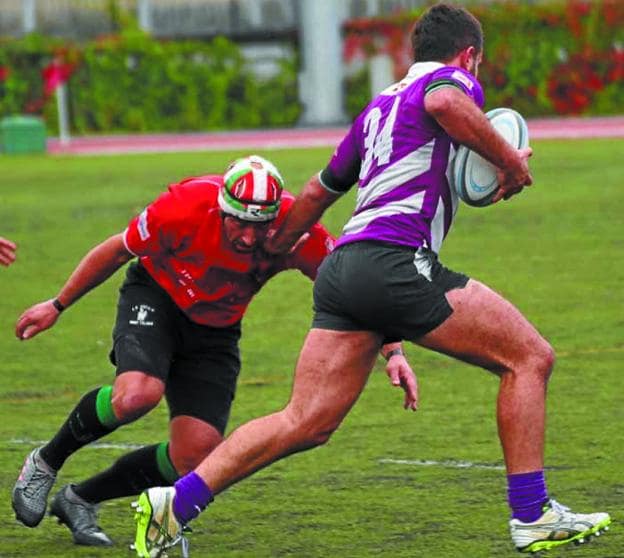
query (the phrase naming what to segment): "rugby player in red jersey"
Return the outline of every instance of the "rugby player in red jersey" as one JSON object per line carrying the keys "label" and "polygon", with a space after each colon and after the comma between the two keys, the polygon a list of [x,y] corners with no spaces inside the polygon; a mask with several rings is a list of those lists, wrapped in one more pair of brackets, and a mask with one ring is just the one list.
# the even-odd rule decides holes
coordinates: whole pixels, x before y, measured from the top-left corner
{"label": "rugby player in red jersey", "polygon": [[[333,238],[321,224],[314,225],[293,250],[284,256],[270,257],[260,249],[268,233],[282,221],[294,198],[283,190],[283,180],[274,165],[259,156],[250,156],[231,163],[225,174],[196,177],[174,184],[128,224],[128,228],[99,244],[82,259],[56,297],[33,306],[23,313],[16,325],[16,336],[24,341],[55,324],[61,312],[133,258],[120,291],[111,358],[118,371],[113,385],[100,387],[83,396],[51,441],[29,453],[13,490],[12,503],[18,520],[30,527],[38,525],[44,515],[49,492],[63,463],[77,450],[149,412],[165,395],[170,411],[170,442],[143,447],[121,457],[108,469],[80,483],[63,487],[52,501],[50,513],[69,526],[76,544],[106,546],[113,543],[97,525],[96,504],[106,500],[137,494],[151,486],[168,485],[195,467],[223,438],[240,368],[239,347],[241,320],[251,299],[272,276],[283,270],[298,269],[313,280],[320,264],[333,247]],[[405,390],[405,407],[415,408],[417,399],[416,380],[397,342],[381,348],[388,361],[387,372],[393,384]]]}

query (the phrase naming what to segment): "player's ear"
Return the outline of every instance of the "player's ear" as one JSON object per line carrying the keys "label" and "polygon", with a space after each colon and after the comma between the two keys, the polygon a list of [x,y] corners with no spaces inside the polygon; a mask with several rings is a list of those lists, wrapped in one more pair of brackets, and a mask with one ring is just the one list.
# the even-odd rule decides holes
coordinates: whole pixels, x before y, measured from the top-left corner
{"label": "player's ear", "polygon": [[466,71],[473,72],[477,58],[478,54],[477,49],[473,46],[469,46],[462,50],[459,55],[459,59],[460,67]]}

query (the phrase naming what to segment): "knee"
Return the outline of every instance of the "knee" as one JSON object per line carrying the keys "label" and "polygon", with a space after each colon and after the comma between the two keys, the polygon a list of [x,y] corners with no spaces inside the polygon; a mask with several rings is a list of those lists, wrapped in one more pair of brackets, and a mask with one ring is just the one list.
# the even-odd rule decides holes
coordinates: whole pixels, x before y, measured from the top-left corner
{"label": "knee", "polygon": [[170,431],[169,456],[174,467],[179,474],[183,475],[194,469],[202,462],[204,458],[212,452],[223,439],[223,435],[215,425],[190,416],[182,415],[173,418],[170,425]]}
{"label": "knee", "polygon": [[536,342],[534,344],[532,350],[527,356],[529,360],[529,367],[539,378],[546,383],[549,379],[553,370],[556,359],[554,349],[545,339],[541,338]]}
{"label": "knee", "polygon": [[309,414],[301,410],[295,411],[291,409],[286,409],[284,413],[286,426],[290,436],[296,439],[296,445],[298,450],[308,449],[326,444],[340,425],[340,420],[334,420],[325,416],[321,413],[313,413]]}
{"label": "knee", "polygon": [[556,359],[555,352],[553,348],[548,342],[544,340],[540,355],[540,360],[541,364],[540,368],[543,374],[546,381],[548,381],[551,375],[555,365]]}
{"label": "knee", "polygon": [[145,376],[142,378],[127,382],[116,382],[113,389],[112,404],[114,412],[118,419],[123,422],[130,422],[145,414],[158,405],[164,393],[164,385],[162,381],[152,377]]}

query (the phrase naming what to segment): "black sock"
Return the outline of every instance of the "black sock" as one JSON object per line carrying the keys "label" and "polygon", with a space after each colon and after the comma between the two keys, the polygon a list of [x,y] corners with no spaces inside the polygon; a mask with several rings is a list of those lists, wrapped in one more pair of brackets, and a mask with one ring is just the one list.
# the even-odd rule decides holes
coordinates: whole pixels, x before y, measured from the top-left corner
{"label": "black sock", "polygon": [[57,433],[41,450],[41,455],[45,462],[55,470],[59,470],[70,455],[82,447],[114,431],[121,423],[114,417],[110,400],[112,390],[112,386],[105,386],[87,393],[75,407]]}
{"label": "black sock", "polygon": [[125,455],[120,458],[108,469],[73,487],[74,492],[89,503],[97,503],[111,499],[140,494],[145,489],[156,486],[171,486],[179,477],[169,458],[167,442],[155,445],[147,446]]}

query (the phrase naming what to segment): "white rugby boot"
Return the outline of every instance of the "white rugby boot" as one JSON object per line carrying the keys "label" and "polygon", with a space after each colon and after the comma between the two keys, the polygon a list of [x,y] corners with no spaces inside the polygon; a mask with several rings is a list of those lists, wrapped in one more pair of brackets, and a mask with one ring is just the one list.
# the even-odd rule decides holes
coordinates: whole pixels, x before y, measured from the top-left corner
{"label": "white rugby boot", "polygon": [[548,550],[569,543],[582,544],[589,541],[592,536],[597,537],[603,532],[608,530],[611,520],[609,514],[601,512],[590,514],[573,513],[569,508],[552,499],[544,506],[542,516],[535,521],[527,523],[514,519],[509,522],[512,541],[519,552],[532,553]]}

